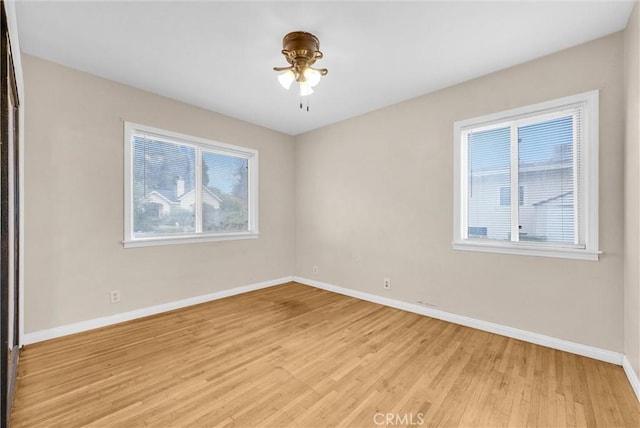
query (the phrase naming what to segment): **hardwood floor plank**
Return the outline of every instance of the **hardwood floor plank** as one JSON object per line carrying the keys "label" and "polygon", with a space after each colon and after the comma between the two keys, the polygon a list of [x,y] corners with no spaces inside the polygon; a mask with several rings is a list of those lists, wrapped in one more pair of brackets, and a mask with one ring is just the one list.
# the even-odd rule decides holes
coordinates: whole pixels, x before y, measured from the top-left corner
{"label": "hardwood floor plank", "polygon": [[510,426],[640,426],[640,407],[621,367],[336,294],[293,283],[278,286],[28,346],[22,352],[11,427],[261,427],[371,427],[388,416],[395,417],[394,424],[408,425],[423,421],[423,426],[505,427]]}

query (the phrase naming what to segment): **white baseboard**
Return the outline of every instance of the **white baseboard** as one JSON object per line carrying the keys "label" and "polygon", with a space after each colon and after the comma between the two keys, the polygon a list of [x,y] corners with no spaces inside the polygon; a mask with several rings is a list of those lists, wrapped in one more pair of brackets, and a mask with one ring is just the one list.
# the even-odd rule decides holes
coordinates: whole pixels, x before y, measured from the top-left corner
{"label": "white baseboard", "polygon": [[640,401],[640,380],[637,375],[630,362],[626,356],[624,356],[622,366],[629,381],[639,401]]}
{"label": "white baseboard", "polygon": [[587,345],[577,343],[540,334],[455,314],[440,310],[384,297],[313,280],[294,276],[293,281],[356,298],[403,310],[473,328],[563,351],[619,365],[623,364],[623,354]]}
{"label": "white baseboard", "polygon": [[57,327],[24,334],[23,339],[23,344],[30,344],[85,331],[107,326],[185,307],[207,302],[244,293],[281,284],[292,281],[292,277],[284,277],[276,279],[220,291],[209,294],[194,297],[149,307],[143,308],[121,313]]}

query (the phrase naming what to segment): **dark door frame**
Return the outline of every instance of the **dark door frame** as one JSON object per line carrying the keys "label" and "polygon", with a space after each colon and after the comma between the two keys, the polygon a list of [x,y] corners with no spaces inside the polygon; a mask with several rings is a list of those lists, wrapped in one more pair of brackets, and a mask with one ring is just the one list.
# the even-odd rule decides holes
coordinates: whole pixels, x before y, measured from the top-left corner
{"label": "dark door frame", "polygon": [[[1,98],[0,103],[1,128],[0,139],[0,385],[0,428],[6,428],[9,423],[17,370],[20,331],[19,264],[20,197],[19,188],[19,142],[18,138],[19,122],[19,103],[10,38],[8,30],[5,3],[1,0],[1,36],[0,48],[2,56],[0,75]],[[9,338],[9,287],[13,288],[13,335]],[[9,199],[10,191],[10,177],[13,177],[12,184],[13,198]],[[9,115],[13,115],[13,127],[9,130]],[[13,236],[9,236],[11,219],[13,223]],[[13,146],[9,147],[10,137],[13,137]],[[13,248],[9,248],[13,237]],[[10,159],[10,150],[13,154],[13,159]],[[10,343],[13,351],[9,354]],[[11,274],[14,281],[9,281]],[[12,254],[13,250],[13,260],[9,260]],[[13,210],[13,218],[9,218]],[[11,266],[13,272],[8,271]]]}

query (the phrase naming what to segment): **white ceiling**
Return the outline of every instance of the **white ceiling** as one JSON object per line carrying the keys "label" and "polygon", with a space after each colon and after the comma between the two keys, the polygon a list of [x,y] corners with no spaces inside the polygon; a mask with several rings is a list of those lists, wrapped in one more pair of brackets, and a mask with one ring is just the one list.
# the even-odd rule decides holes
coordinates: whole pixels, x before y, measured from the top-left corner
{"label": "white ceiling", "polygon": [[[489,1],[357,2],[192,2],[175,0],[131,2],[23,1],[17,5],[20,44],[24,52],[107,78],[286,133],[294,135],[389,105],[597,38],[624,29],[633,5],[631,1]],[[297,29],[318,35],[325,58],[317,63],[319,67],[327,67],[330,71],[310,98],[310,113],[299,109],[299,98],[293,88],[288,92],[279,85],[272,67],[287,64],[280,52],[283,34]]]}

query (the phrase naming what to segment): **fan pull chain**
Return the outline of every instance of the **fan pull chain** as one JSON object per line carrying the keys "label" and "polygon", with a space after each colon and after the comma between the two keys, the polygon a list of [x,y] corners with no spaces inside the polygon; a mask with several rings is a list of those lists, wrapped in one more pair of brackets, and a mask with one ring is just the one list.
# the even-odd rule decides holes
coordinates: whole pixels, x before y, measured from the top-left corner
{"label": "fan pull chain", "polygon": [[[309,106],[309,95],[307,95],[306,98],[306,111],[308,112],[310,111]],[[301,97],[299,107],[302,111],[303,107],[303,99],[301,95]]]}

